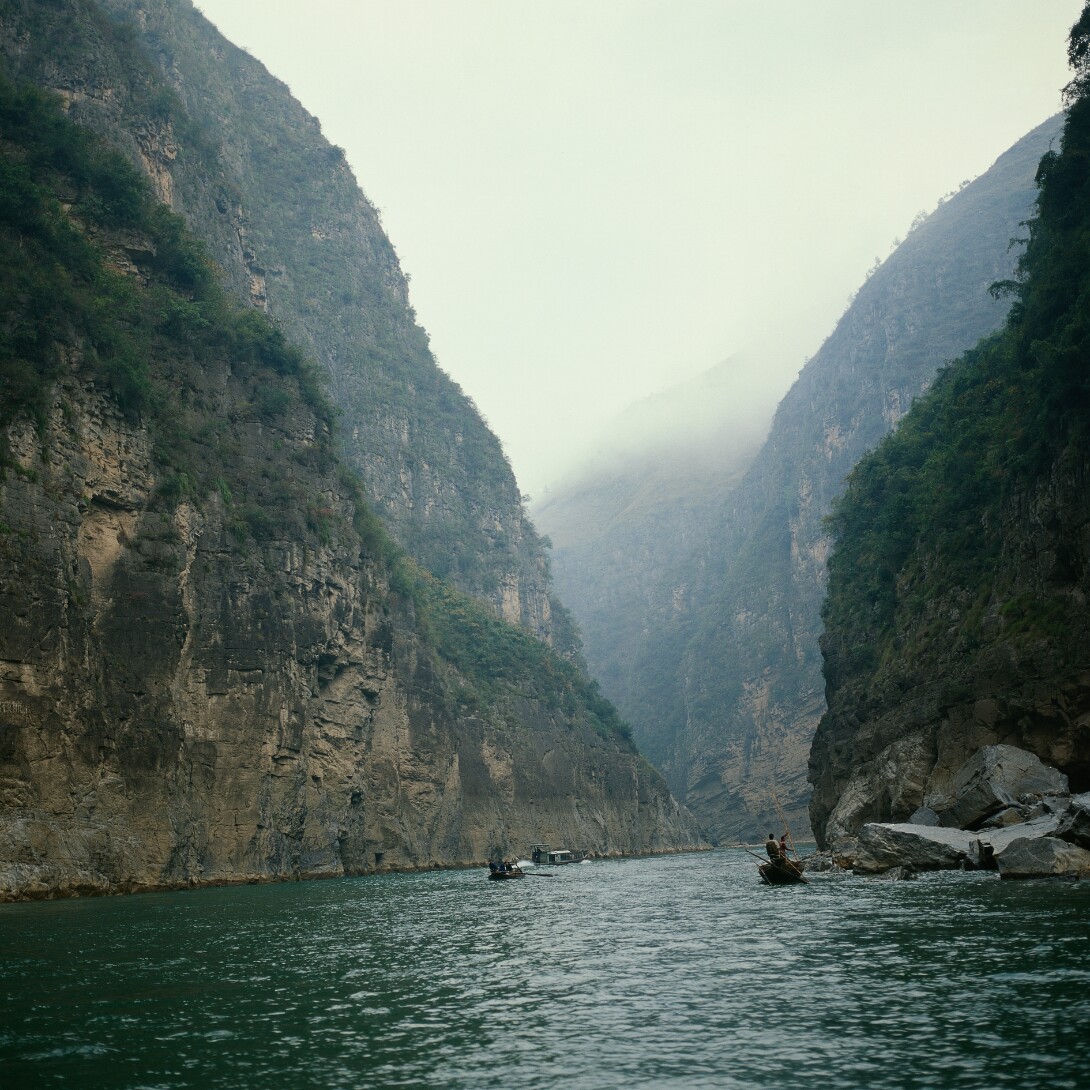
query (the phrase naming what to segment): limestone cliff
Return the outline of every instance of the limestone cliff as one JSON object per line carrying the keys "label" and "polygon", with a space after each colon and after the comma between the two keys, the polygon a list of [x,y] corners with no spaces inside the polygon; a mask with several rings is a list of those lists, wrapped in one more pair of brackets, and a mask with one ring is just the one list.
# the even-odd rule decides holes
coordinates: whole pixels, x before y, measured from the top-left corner
{"label": "limestone cliff", "polygon": [[[226,505],[216,495],[166,512],[151,502],[163,479],[146,429],[125,419],[111,401],[68,380],[58,384],[44,435],[25,425],[12,429],[15,467],[0,491],[2,571],[0,647],[0,899],[170,887],[204,882],[290,878],[485,861],[491,854],[525,852],[536,839],[578,845],[602,854],[696,846],[700,839],[657,775],[630,749],[530,695],[514,695],[484,716],[459,715],[451,689],[458,681],[417,634],[411,602],[390,591],[388,572],[350,537],[335,545],[278,534],[240,549]],[[244,426],[254,461],[279,466],[283,452],[306,459],[312,422]],[[346,504],[337,480],[297,469],[299,479],[337,513]]]}
{"label": "limestone cliff", "polygon": [[[545,838],[605,854],[697,846],[695,825],[632,746],[614,712],[573,665],[464,594],[428,575],[388,538],[338,451],[334,410],[322,392],[316,369],[267,317],[225,294],[200,241],[152,195],[140,173],[60,111],[74,96],[52,97],[0,80],[0,899],[478,862]],[[109,22],[90,23],[80,29],[113,34]]]}

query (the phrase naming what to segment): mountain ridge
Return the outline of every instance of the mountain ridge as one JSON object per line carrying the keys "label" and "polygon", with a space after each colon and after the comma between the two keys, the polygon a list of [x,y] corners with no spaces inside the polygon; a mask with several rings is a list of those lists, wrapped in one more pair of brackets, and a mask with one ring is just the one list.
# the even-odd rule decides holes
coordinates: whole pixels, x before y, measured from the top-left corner
{"label": "mountain ridge", "polygon": [[829,700],[811,752],[812,820],[819,843],[848,842],[866,822],[905,820],[951,798],[958,769],[982,747],[999,744],[1025,748],[1064,773],[1072,793],[1090,788],[1090,635],[1085,606],[1090,587],[1090,492],[1086,310],[1086,240],[1090,231],[1090,194],[1085,167],[1090,141],[1090,8],[1086,8],[1071,33],[1069,55],[1075,69],[1060,149],[1050,148],[1039,161],[1034,216],[1026,218],[1025,248],[1014,274],[992,288],[1015,299],[1004,327],[953,362],[889,437],[855,467],[831,520],[836,533],[822,643]]}

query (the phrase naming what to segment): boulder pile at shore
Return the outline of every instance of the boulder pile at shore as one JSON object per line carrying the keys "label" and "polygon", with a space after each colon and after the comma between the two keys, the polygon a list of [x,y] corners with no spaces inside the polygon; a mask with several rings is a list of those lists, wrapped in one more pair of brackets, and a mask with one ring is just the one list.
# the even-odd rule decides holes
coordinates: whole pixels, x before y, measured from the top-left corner
{"label": "boulder pile at shore", "polygon": [[921,871],[945,869],[996,869],[1002,878],[1033,878],[1056,877],[1090,878],[1090,792],[1071,795],[1066,775],[1043,764],[1033,753],[1009,745],[993,745],[977,751],[956,774],[950,795],[930,796],[906,823],[872,823],[863,826],[857,839],[836,844],[832,853],[837,863],[865,875],[886,875],[895,871],[906,877]]}

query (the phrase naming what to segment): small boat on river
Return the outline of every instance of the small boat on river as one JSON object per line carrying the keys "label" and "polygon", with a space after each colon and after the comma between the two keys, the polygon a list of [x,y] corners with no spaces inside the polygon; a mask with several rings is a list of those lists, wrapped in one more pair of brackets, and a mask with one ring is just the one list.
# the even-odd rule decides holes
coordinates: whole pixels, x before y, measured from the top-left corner
{"label": "small boat on river", "polygon": [[526,873],[520,869],[517,865],[510,865],[506,866],[494,864],[490,864],[488,880],[507,880],[520,879],[526,877]]}
{"label": "small boat on river", "polygon": [[807,881],[800,866],[791,860],[784,859],[775,862],[771,861],[757,866],[763,882],[770,885],[781,884],[806,883]]}
{"label": "small boat on river", "polygon": [[769,885],[807,883],[802,866],[788,855],[789,850],[797,855],[784,810],[774,792],[772,798],[779,818],[785,831],[778,843],[775,839],[774,833],[770,831],[765,846],[769,861],[757,864],[762,881]]}

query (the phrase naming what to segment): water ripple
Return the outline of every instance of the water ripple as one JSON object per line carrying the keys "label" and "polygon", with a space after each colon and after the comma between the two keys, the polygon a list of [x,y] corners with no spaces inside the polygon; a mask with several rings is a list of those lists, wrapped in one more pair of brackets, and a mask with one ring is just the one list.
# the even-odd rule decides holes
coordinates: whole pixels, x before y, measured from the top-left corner
{"label": "water ripple", "polygon": [[450,872],[0,908],[0,1061],[7,1086],[143,1087],[442,1088],[446,1090],[647,1087],[730,1090],[821,1088],[975,1088],[1084,1085],[1085,1043],[1090,1037],[1090,883],[1003,883],[988,875],[940,874],[903,884],[867,881],[841,875],[816,876],[808,887],[760,887],[751,861],[742,852],[717,853],[569,867],[550,881],[488,883],[480,872]]}

